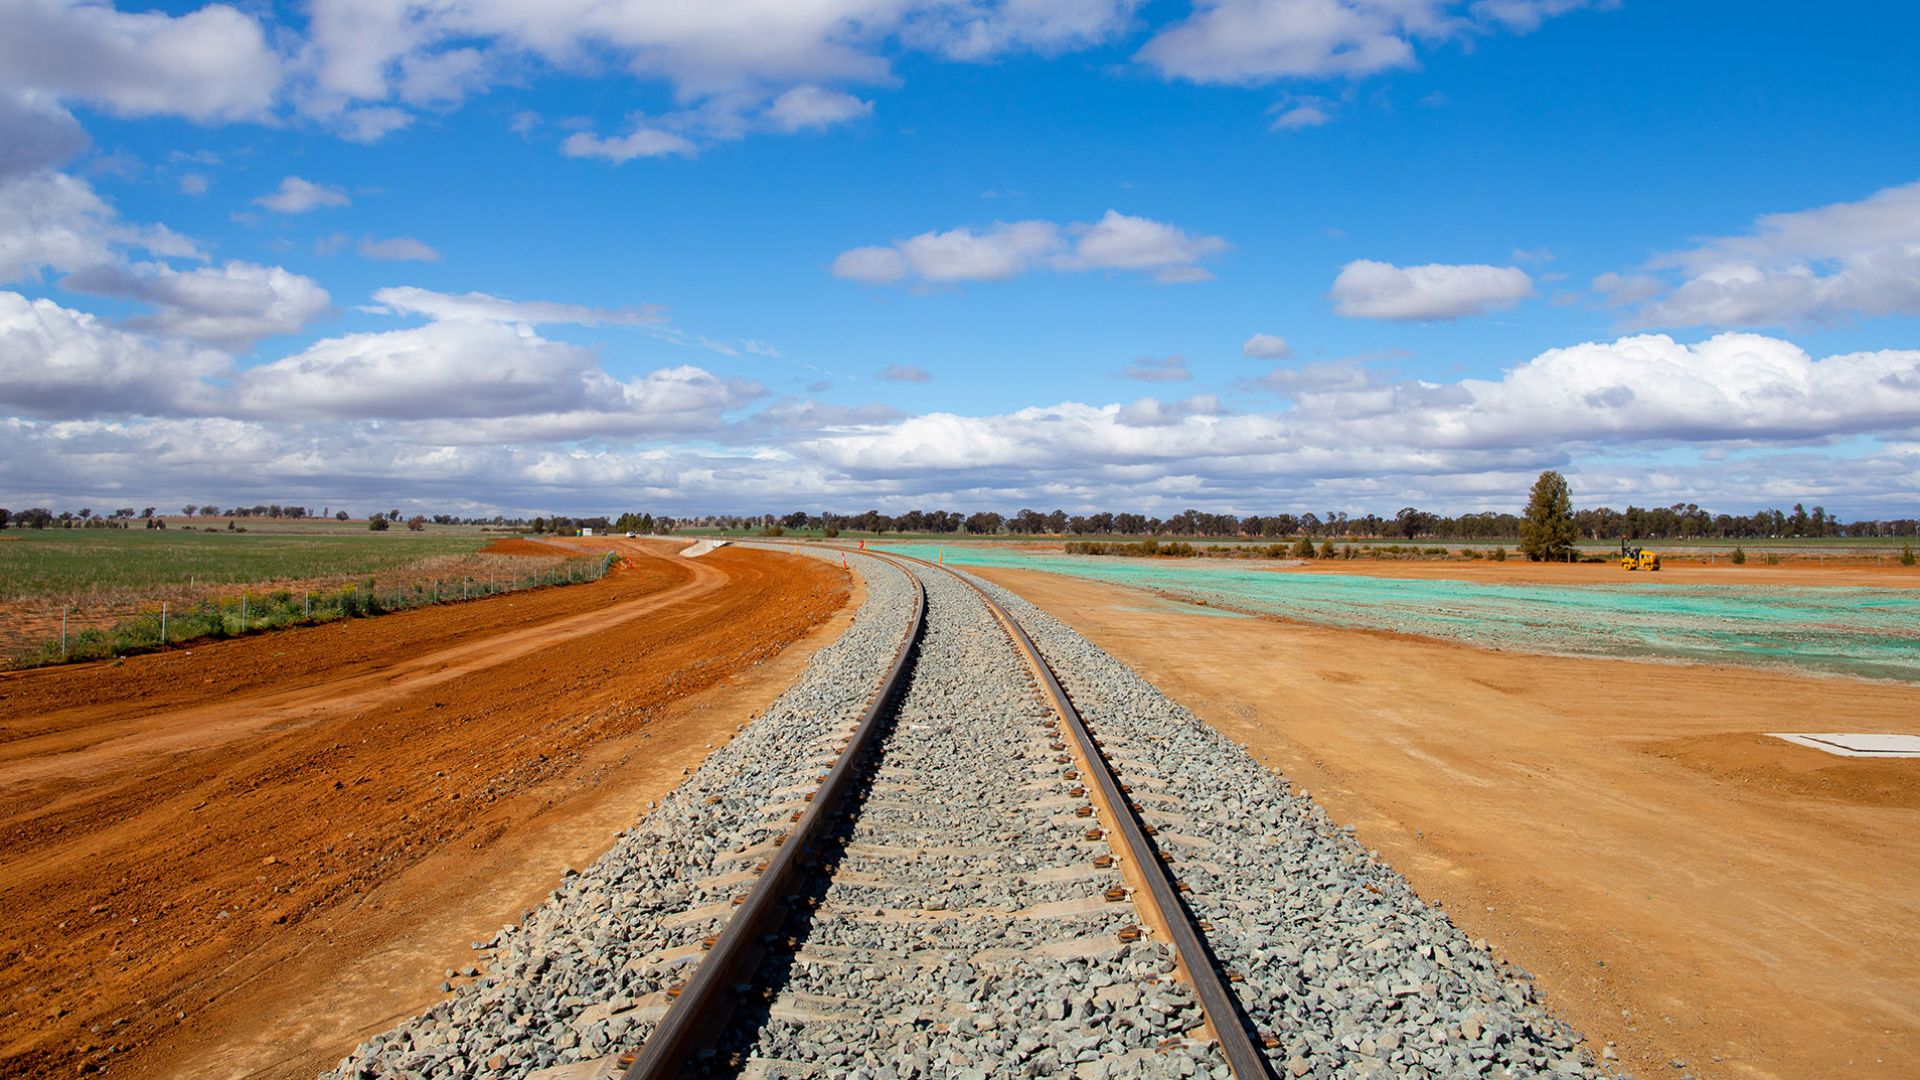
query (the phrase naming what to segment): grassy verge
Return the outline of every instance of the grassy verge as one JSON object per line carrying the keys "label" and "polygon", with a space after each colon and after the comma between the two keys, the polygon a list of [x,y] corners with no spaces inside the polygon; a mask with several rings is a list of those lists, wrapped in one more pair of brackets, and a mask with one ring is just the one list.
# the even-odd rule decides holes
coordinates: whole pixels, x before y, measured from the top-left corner
{"label": "grassy verge", "polygon": [[113,658],[169,647],[342,619],[366,617],[441,603],[452,603],[520,590],[599,581],[617,558],[614,553],[569,559],[522,574],[412,582],[383,588],[371,578],[363,583],[316,592],[281,589],[204,600],[179,610],[161,606],[110,625],[54,635],[14,657],[14,667],[22,668]]}

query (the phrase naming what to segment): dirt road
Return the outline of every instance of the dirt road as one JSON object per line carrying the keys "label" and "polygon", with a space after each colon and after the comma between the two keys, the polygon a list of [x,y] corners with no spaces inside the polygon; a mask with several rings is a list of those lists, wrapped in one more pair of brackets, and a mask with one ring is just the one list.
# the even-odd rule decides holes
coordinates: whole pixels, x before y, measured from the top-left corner
{"label": "dirt road", "polygon": [[1536,975],[1553,1008],[1640,1077],[1690,1074],[1705,1078],[1908,1077],[1920,1055],[1920,770],[1920,761],[1843,759],[1763,737],[1767,730],[1920,732],[1920,689],[1839,678],[1796,677],[1744,669],[1518,655],[1380,633],[1226,616],[1126,588],[1028,570],[979,571],[1053,612],[1302,787],[1466,929]]}
{"label": "dirt road", "polygon": [[467,946],[538,900],[569,864],[582,865],[789,682],[840,621],[850,585],[844,572],[813,560],[733,548],[688,561],[671,545],[614,541],[630,558],[604,581],[273,634],[103,664],[0,675],[0,1075],[55,1076],[105,1064],[128,1076],[313,1075],[363,1035],[431,1001],[444,972],[473,962]]}

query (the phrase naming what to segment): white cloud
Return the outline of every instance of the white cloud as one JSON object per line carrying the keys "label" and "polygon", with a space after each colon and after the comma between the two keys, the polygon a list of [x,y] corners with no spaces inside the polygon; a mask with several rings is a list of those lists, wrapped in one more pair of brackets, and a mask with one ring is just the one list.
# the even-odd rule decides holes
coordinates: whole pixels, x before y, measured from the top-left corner
{"label": "white cloud", "polygon": [[609,308],[545,301],[517,301],[477,292],[455,295],[407,286],[383,288],[372,294],[379,310],[386,313],[423,315],[437,321],[498,322],[504,323],[644,326],[665,323],[666,315],[656,304]]}
{"label": "white cloud", "polygon": [[861,247],[842,252],[831,265],[834,275],[871,284],[891,284],[913,276],[930,283],[1004,280],[1038,269],[1073,272],[1103,269],[1148,272],[1161,282],[1207,281],[1212,275],[1198,264],[1201,259],[1226,250],[1229,245],[1219,237],[1193,235],[1175,226],[1110,210],[1095,223],[1061,225],[1046,221],[997,222],[983,229],[968,227],[923,233],[885,247]]}
{"label": "white cloud", "polygon": [[1331,121],[1331,116],[1323,106],[1311,104],[1292,105],[1277,114],[1269,129],[1273,131],[1290,131],[1326,125]]}
{"label": "white cloud", "polygon": [[491,417],[572,410],[592,404],[609,404],[619,388],[605,377],[591,384],[585,377],[597,366],[590,351],[540,338],[530,330],[500,323],[465,320],[433,323],[405,330],[357,334],[325,339],[290,357],[241,372],[234,388],[235,404],[243,415],[321,415],[352,419],[395,418]]}
{"label": "white cloud", "polygon": [[775,99],[767,109],[768,118],[783,130],[790,132],[806,129],[826,127],[870,115],[874,104],[843,92],[828,90],[813,85],[802,85],[788,90]]}
{"label": "white cloud", "polygon": [[996,224],[978,233],[968,227],[920,234],[896,245],[913,272],[929,282],[943,282],[1002,280],[1020,275],[1062,247],[1061,229],[1051,222],[1026,221]]}
{"label": "white cloud", "polygon": [[484,87],[489,73],[485,54],[475,48],[456,48],[438,53],[420,53],[407,56],[400,63],[398,94],[403,101],[415,106],[452,106]]}
{"label": "white cloud", "polygon": [[1116,374],[1121,378],[1144,382],[1170,382],[1191,380],[1192,375],[1187,366],[1188,362],[1186,356],[1175,354],[1165,358],[1139,357]]}
{"label": "white cloud", "polygon": [[181,176],[177,185],[178,191],[182,194],[196,197],[206,194],[211,185],[211,181],[205,174],[197,173],[188,173]]}
{"label": "white cloud", "polygon": [[161,226],[130,226],[82,180],[62,173],[42,171],[0,180],[0,283],[36,278],[43,267],[65,272],[119,261],[121,249],[142,248],[162,256],[199,257],[195,245]]}
{"label": "white cloud", "polygon": [[883,381],[915,383],[926,383],[932,381],[932,375],[924,369],[913,365],[894,364],[882,369],[875,377]]}
{"label": "white cloud", "polygon": [[[442,331],[350,336],[301,354],[318,362],[308,373],[289,363],[247,385],[261,413],[250,417],[230,398],[186,403],[189,419],[0,421],[0,471],[48,492],[95,492],[103,475],[167,498],[203,498],[208,486],[278,498],[409,497],[431,503],[548,510],[626,502],[658,509],[765,508],[768,491],[804,503],[1004,509],[1024,503],[1165,513],[1194,506],[1256,512],[1329,506],[1515,509],[1540,468],[1568,471],[1581,501],[1693,502],[1727,508],[1800,500],[1894,516],[1909,514],[1920,485],[1920,351],[1896,350],[1812,358],[1787,341],[1733,333],[1690,344],[1651,334],[1549,351],[1492,379],[1378,381],[1356,367],[1300,387],[1285,408],[1263,413],[1228,413],[1211,397],[1101,404],[1066,402],[993,415],[891,415],[887,409],[780,402],[739,423],[724,417],[760,390],[685,367],[619,380],[600,372],[586,353],[502,324],[444,324]],[[91,358],[59,388],[36,397],[44,415],[141,412],[140,402],[169,394],[181,380],[155,378],[161,353],[148,349],[125,379],[101,378]],[[700,434],[701,443],[624,444],[661,435]],[[137,348],[130,335],[93,324],[92,333]],[[1855,435],[1847,453],[1805,447]],[[21,382],[1,368],[0,394],[20,393]],[[541,377],[537,387],[516,381],[530,368]],[[363,408],[386,419],[349,419]],[[96,390],[134,383],[134,393]]]}
{"label": "white cloud", "polygon": [[245,348],[258,338],[295,332],[330,308],[331,296],[312,279],[278,268],[232,260],[221,266],[179,271],[158,262],[129,267],[92,266],[65,277],[61,286],[74,291],[136,299],[157,306],[157,312],[127,320],[127,326],[164,336],[187,338],[232,349]]}
{"label": "white cloud", "polygon": [[1587,0],[1491,0],[1465,5],[1455,0],[1195,0],[1193,14],[1155,34],[1135,56],[1164,76],[1206,83],[1257,84],[1285,78],[1357,77],[1416,64],[1415,42],[1448,40],[1493,29],[1528,32],[1544,19],[1590,5]]}
{"label": "white cloud", "polygon": [[571,72],[611,60],[637,80],[666,83],[683,112],[639,123],[627,134],[605,137],[577,132],[562,145],[568,155],[620,160],[697,152],[700,137],[734,138],[752,131],[796,131],[852,120],[871,107],[840,87],[893,82],[888,55],[902,48],[924,50],[952,59],[979,61],[1025,50],[1051,52],[1097,44],[1127,26],[1140,0],[734,0],[724,3],[535,4],[528,0],[470,0],[457,4],[424,4],[414,0],[315,0],[309,25],[313,84],[302,105],[311,115],[334,117],[353,107],[446,106],[482,89],[505,71],[524,69],[529,58]]}
{"label": "white cloud", "polygon": [[831,272],[838,277],[870,284],[890,284],[904,279],[911,270],[904,254],[895,248],[869,246],[851,249],[838,255],[831,265]]}
{"label": "white cloud", "polygon": [[1266,360],[1280,360],[1291,356],[1293,351],[1288,342],[1280,336],[1262,333],[1255,333],[1241,345],[1241,351],[1244,357]]}
{"label": "white cloud", "polygon": [[415,261],[438,262],[441,257],[437,250],[417,239],[410,237],[397,237],[382,239],[366,236],[359,241],[358,252],[362,257],[382,261]]}
{"label": "white cloud", "polygon": [[1128,427],[1164,427],[1179,423],[1191,417],[1206,417],[1224,415],[1218,397],[1202,394],[1180,401],[1164,402],[1152,397],[1144,397],[1119,407],[1114,416],[1115,422]]}
{"label": "white cloud", "polygon": [[410,126],[414,118],[412,114],[400,109],[383,106],[368,106],[341,110],[326,117],[343,138],[356,143],[371,144],[394,132]]}
{"label": "white cloud", "polygon": [[1226,251],[1230,245],[1218,236],[1195,236],[1168,224],[1109,210],[1099,221],[1089,226],[1070,226],[1067,232],[1078,235],[1071,255],[1059,261],[1061,269],[1116,269],[1154,272],[1158,279],[1167,283],[1209,280],[1212,275],[1197,265],[1203,258]]}
{"label": "white cloud", "polygon": [[607,436],[654,436],[709,431],[719,426],[723,414],[765,393],[756,382],[724,379],[691,365],[655,370],[633,379],[621,380],[604,371],[592,350],[544,339],[528,325],[458,319],[413,328],[324,339],[295,355],[238,373],[232,389],[231,411],[242,417],[329,417],[344,421],[388,420],[401,423],[400,436],[412,441],[441,446],[509,442],[555,442]]}
{"label": "white cloud", "polygon": [[104,325],[91,314],[68,309],[46,299],[30,300],[17,293],[0,291],[0,403],[19,413],[66,418],[121,414],[157,414],[199,409],[212,391],[200,380],[223,372],[228,361],[222,353],[175,343],[160,343]]}
{"label": "white cloud", "polygon": [[1706,239],[1693,249],[1662,256],[1648,267],[1661,274],[1603,275],[1593,283],[1616,306],[1652,299],[1630,314],[1633,324],[1643,326],[1771,326],[1834,322],[1850,317],[1920,313],[1920,181],[1880,191],[1864,199],[1797,212],[1762,215],[1746,235]]}
{"label": "white cloud", "polygon": [[1329,293],[1336,302],[1335,311],[1344,316],[1396,321],[1449,320],[1508,308],[1533,294],[1533,283],[1525,272],[1513,267],[1437,264],[1403,267],[1371,260],[1357,260],[1344,265]]}
{"label": "white cloud", "polygon": [[302,214],[321,208],[334,208],[347,206],[350,200],[343,190],[336,186],[313,183],[298,176],[288,175],[274,192],[255,198],[253,203],[278,213],[289,214]]}
{"label": "white cloud", "polygon": [[[911,489],[963,489],[1011,474],[1017,484],[1082,481],[1129,491],[1168,476],[1197,477],[1241,493],[1262,491],[1272,477],[1329,479],[1358,485],[1411,482],[1429,503],[1437,489],[1561,462],[1570,449],[1719,445],[1760,446],[1866,433],[1896,436],[1920,423],[1920,350],[1890,350],[1813,359],[1788,341],[1728,333],[1691,346],[1656,334],[1548,351],[1492,380],[1377,382],[1354,370],[1297,391],[1293,405],[1274,413],[1226,415],[1208,398],[1182,410],[1150,403],[1095,405],[1069,402],[980,418],[938,413],[810,440],[805,451],[854,478],[886,479]],[[1520,497],[1524,481],[1504,481],[1509,504]]]}
{"label": "white cloud", "polygon": [[204,121],[261,117],[271,108],[283,78],[283,65],[257,19],[225,4],[212,4],[176,17],[157,11],[123,12],[108,4],[65,0],[0,0],[0,85],[41,90],[63,98],[83,100],[127,116],[178,115]]}
{"label": "white cloud", "polygon": [[73,116],[47,95],[34,91],[0,89],[0,181],[60,165],[88,146],[89,138]]}
{"label": "white cloud", "polygon": [[603,138],[588,132],[576,132],[563,141],[562,152],[569,157],[596,157],[619,163],[642,157],[693,156],[697,151],[695,144],[685,137],[656,127],[648,126],[643,122],[626,135],[614,138]]}

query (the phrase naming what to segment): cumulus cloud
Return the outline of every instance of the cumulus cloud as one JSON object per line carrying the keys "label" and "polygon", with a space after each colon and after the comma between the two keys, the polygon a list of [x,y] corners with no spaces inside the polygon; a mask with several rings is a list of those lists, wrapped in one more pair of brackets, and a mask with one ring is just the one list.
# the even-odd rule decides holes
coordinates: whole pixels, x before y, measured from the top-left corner
{"label": "cumulus cloud", "polygon": [[1345,264],[1330,290],[1338,315],[1393,321],[1426,321],[1449,320],[1508,308],[1534,294],[1532,279],[1518,268],[1483,265],[1430,264],[1405,268],[1373,260],[1358,260]]}
{"label": "cumulus cloud", "polygon": [[245,348],[259,338],[296,332],[331,307],[331,296],[312,279],[277,267],[232,260],[221,266],[180,271],[162,263],[145,263],[130,267],[94,266],[67,276],[60,284],[69,290],[138,300],[156,306],[157,312],[127,320],[127,326],[169,337],[187,338],[236,350]]}
{"label": "cumulus cloud", "polygon": [[158,11],[123,12],[110,5],[69,0],[0,0],[0,85],[46,92],[62,98],[86,101],[125,116],[176,115],[204,121],[260,117],[272,107],[283,78],[283,61],[267,42],[264,29],[254,17],[224,4],[211,4],[175,17]]}
{"label": "cumulus cloud", "polygon": [[1920,350],[1887,350],[1814,359],[1788,341],[1748,334],[1725,334],[1691,345],[1652,334],[1546,352],[1494,379],[1438,384],[1417,380],[1377,381],[1350,367],[1298,387],[1290,406],[1272,413],[1226,414],[1205,397],[1179,409],[1154,403],[1095,405],[1071,402],[976,418],[938,412],[860,431],[831,434],[805,444],[810,455],[855,477],[962,489],[1015,469],[1028,484],[1043,476],[1132,489],[1166,476],[1197,477],[1227,490],[1258,491],[1272,477],[1313,478],[1356,484],[1405,483],[1433,492],[1495,477],[1509,505],[1525,487],[1525,471],[1563,462],[1571,449],[1764,444],[1873,433],[1897,437],[1920,422]]}
{"label": "cumulus cloud", "polygon": [[105,325],[90,314],[69,309],[45,299],[31,300],[17,293],[0,291],[0,405],[27,415],[62,418],[125,414],[162,414],[203,409],[212,392],[202,379],[223,373],[229,361],[223,353],[179,343],[159,342]]}
{"label": "cumulus cloud", "polygon": [[1142,357],[1136,359],[1116,374],[1119,378],[1144,382],[1170,382],[1191,380],[1192,376],[1187,366],[1188,362],[1186,356],[1175,354],[1164,358]]}
{"label": "cumulus cloud", "polygon": [[455,295],[407,286],[382,288],[372,295],[378,310],[385,313],[422,315],[438,321],[474,321],[530,324],[550,324],[647,326],[666,322],[664,311],[655,304],[607,308],[548,301],[518,301],[477,292]]}
{"label": "cumulus cloud", "polygon": [[1164,402],[1152,397],[1144,397],[1119,407],[1114,416],[1116,422],[1127,427],[1163,427],[1179,423],[1192,417],[1210,417],[1224,414],[1219,401],[1214,395],[1197,395],[1188,399]]}
{"label": "cumulus cloud", "polygon": [[[0,460],[47,490],[90,490],[88,476],[112,475],[187,497],[215,478],[234,491],[393,490],[424,499],[481,497],[507,507],[545,508],[617,497],[686,510],[765,505],[766,492],[898,509],[930,502],[970,509],[1042,500],[1072,508],[1240,507],[1240,513],[1333,504],[1514,509],[1539,468],[1562,468],[1593,499],[1644,501],[1825,498],[1827,504],[1905,513],[1920,482],[1920,350],[1887,350],[1814,358],[1786,340],[1730,333],[1689,344],[1650,334],[1547,351],[1492,378],[1440,383],[1376,378],[1350,364],[1301,381],[1281,409],[1230,413],[1211,397],[1098,404],[1071,401],[982,416],[780,402],[738,423],[724,417],[758,391],[685,367],[622,380],[600,371],[587,353],[509,324],[452,324],[336,339],[239,380],[257,416],[224,398],[185,417],[153,420],[16,420],[0,424]],[[113,328],[90,324],[93,334],[137,351],[131,379],[102,378],[90,358],[63,393],[40,391],[41,415],[112,413],[91,387],[136,384],[135,403],[178,385],[152,377],[159,353]],[[647,438],[658,432],[702,435],[700,444],[636,445],[578,440]],[[1869,442],[1844,458],[1798,448],[1854,435]],[[8,368],[0,392],[27,397]],[[1703,461],[1724,447],[1743,451],[1728,460]]]}
{"label": "cumulus cloud", "polygon": [[[884,81],[890,73],[881,49],[891,40],[959,59],[982,59],[1024,49],[1048,51],[1096,43],[1124,27],[1138,0],[821,0],[805,3],[667,5],[653,4],[542,6],[523,0],[490,0],[426,7],[403,0],[317,0],[311,22],[318,93],[348,100],[381,100],[403,90],[411,67],[485,41],[493,49],[529,55],[566,67],[594,52],[611,52],[638,78],[668,81],[679,99],[688,101],[758,88]],[[460,69],[484,67],[479,60],[461,60]]]}
{"label": "cumulus cloud", "polygon": [[321,208],[334,208],[347,206],[350,200],[343,190],[336,186],[315,183],[296,176],[286,176],[275,191],[254,199],[253,203],[278,213],[289,214],[302,214]]}
{"label": "cumulus cloud", "polygon": [[1694,248],[1662,256],[1648,266],[1651,273],[1603,274],[1592,283],[1611,305],[1641,305],[1628,316],[1633,325],[1652,327],[1697,325],[1741,327],[1830,323],[1851,317],[1920,314],[1920,181],[1882,190],[1866,198],[1802,211],[1762,215],[1747,234],[1707,239]]}
{"label": "cumulus cloud", "polygon": [[642,122],[626,135],[606,139],[589,132],[576,132],[563,141],[562,151],[567,157],[604,159],[618,164],[635,159],[674,155],[691,156],[697,152],[696,144],[683,136]]}
{"label": "cumulus cloud", "polygon": [[1291,356],[1293,351],[1289,343],[1280,336],[1262,333],[1255,333],[1241,345],[1241,351],[1244,357],[1265,360],[1280,360]]}
{"label": "cumulus cloud", "polygon": [[43,269],[70,271],[118,261],[125,249],[143,249],[165,257],[199,257],[193,243],[161,226],[137,226],[127,223],[81,179],[45,170],[0,180],[0,282],[35,279]]}
{"label": "cumulus cloud", "polygon": [[1527,32],[1546,18],[1590,5],[1584,0],[1492,0],[1464,5],[1455,0],[1195,0],[1192,14],[1155,34],[1138,52],[1135,58],[1165,76],[1205,83],[1258,84],[1284,78],[1357,77],[1416,64],[1416,41],[1443,41],[1491,29]]}
{"label": "cumulus cloud", "polygon": [[788,90],[775,99],[767,109],[768,118],[783,130],[790,132],[813,128],[822,128],[870,115],[873,108],[872,101],[864,101],[850,94],[809,85],[802,85]]}
{"label": "cumulus cloud", "polygon": [[881,370],[875,377],[883,381],[915,383],[926,383],[932,381],[932,375],[924,369],[913,365],[892,364]]}
{"label": "cumulus cloud", "polygon": [[1096,222],[1063,225],[1048,221],[997,222],[985,228],[966,226],[944,231],[929,231],[889,245],[853,248],[838,255],[830,268],[836,276],[872,284],[892,284],[913,277],[929,283],[1006,280],[1039,269],[1067,272],[1110,270],[1142,272],[1168,283],[1210,279],[1211,275],[1199,262],[1230,247],[1219,237],[1191,234],[1173,225],[1110,210]]}
{"label": "cumulus cloud", "polygon": [[519,413],[569,411],[591,405],[608,405],[619,390],[612,380],[584,378],[597,367],[591,351],[540,338],[529,329],[493,322],[456,320],[400,330],[327,338],[292,356],[242,372],[235,385],[234,401],[244,415],[324,415],[353,419],[383,418],[494,417]]}
{"label": "cumulus cloud", "polygon": [[362,257],[379,261],[415,261],[438,262],[441,257],[437,250],[417,239],[410,237],[395,237],[382,239],[366,236],[359,241],[358,252]]}
{"label": "cumulus cloud", "polygon": [[60,165],[88,146],[90,140],[73,116],[49,96],[32,90],[0,90],[0,181]]}

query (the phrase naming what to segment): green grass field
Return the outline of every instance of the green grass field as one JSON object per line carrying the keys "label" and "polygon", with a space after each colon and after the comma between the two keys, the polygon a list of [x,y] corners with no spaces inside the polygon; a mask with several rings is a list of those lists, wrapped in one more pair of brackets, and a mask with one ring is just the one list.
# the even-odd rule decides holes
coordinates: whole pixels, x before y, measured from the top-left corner
{"label": "green grass field", "polygon": [[183,585],[224,585],[377,573],[436,556],[469,554],[495,537],[473,528],[434,527],[423,533],[409,533],[402,528],[382,533],[336,529],[327,524],[240,533],[222,531],[62,529],[0,531],[0,602]]}

